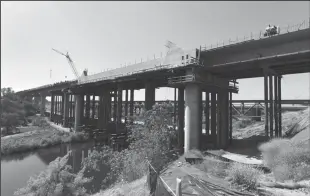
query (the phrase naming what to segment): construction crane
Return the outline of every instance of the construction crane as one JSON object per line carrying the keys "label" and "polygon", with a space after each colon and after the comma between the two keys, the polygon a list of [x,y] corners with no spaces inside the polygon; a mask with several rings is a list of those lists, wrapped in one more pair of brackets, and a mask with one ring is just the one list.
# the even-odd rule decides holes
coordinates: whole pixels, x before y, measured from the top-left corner
{"label": "construction crane", "polygon": [[[53,50],[58,53],[66,57],[71,67],[76,78],[78,79],[80,75],[79,74],[73,62],[68,53],[67,51],[67,54],[65,54],[57,50],[52,48],[52,50]],[[87,74],[87,70],[85,69],[83,73],[86,77]]]}

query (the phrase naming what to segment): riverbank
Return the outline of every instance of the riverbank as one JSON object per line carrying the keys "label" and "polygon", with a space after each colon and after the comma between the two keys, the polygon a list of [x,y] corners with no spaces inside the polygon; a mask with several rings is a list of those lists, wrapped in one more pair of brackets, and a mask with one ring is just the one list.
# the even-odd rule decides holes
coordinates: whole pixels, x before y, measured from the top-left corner
{"label": "riverbank", "polygon": [[41,121],[40,122],[39,126],[33,125],[31,126],[36,130],[23,133],[17,134],[1,138],[1,156],[9,155],[10,154],[30,151],[41,148],[44,148],[62,143],[77,142],[83,142],[89,140],[86,136],[81,133],[67,132],[63,130],[54,128],[57,126],[52,126],[51,123],[47,121],[47,119],[41,117],[37,117],[37,121]]}

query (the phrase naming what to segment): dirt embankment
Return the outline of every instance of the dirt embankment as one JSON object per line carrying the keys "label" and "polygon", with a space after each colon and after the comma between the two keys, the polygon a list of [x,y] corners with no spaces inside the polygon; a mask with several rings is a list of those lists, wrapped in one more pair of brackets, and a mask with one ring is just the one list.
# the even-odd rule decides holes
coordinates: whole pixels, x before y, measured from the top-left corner
{"label": "dirt embankment", "polygon": [[[295,112],[286,112],[282,114],[282,134],[283,136],[291,138],[295,136],[297,137],[297,133],[304,132],[300,137],[305,136],[307,136],[307,140],[309,140],[309,134],[305,133],[305,132],[309,132],[310,126],[310,108],[304,109],[306,110]],[[265,132],[265,124],[262,120],[262,122],[254,122],[247,119],[243,119],[245,120],[238,121],[234,121],[233,124],[233,138],[236,139],[243,139],[252,137],[257,136],[264,136]]]}

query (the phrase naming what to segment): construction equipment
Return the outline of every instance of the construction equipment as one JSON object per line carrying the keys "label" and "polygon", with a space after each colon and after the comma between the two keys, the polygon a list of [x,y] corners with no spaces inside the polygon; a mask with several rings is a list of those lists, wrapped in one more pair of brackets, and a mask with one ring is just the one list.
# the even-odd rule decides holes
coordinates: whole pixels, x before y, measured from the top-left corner
{"label": "construction equipment", "polygon": [[[71,67],[76,78],[78,79],[80,75],[79,74],[73,62],[68,53],[67,51],[67,54],[65,54],[57,50],[52,48],[52,50],[53,50],[58,53],[66,57]],[[87,76],[87,70],[86,68],[83,72],[83,75],[86,76]]]}

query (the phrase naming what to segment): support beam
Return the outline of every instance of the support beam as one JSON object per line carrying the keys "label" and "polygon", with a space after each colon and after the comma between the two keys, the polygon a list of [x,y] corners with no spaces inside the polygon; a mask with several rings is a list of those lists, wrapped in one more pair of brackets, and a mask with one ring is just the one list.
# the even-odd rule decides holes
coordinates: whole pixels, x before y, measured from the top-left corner
{"label": "support beam", "polygon": [[51,94],[51,106],[50,117],[50,121],[53,122],[54,111],[55,99],[55,95]]}
{"label": "support beam", "polygon": [[221,109],[221,115],[220,124],[221,124],[220,128],[221,142],[221,146],[219,146],[223,149],[225,149],[228,147],[229,141],[229,125],[228,127],[229,118],[228,114],[229,102],[228,98],[229,96],[228,92],[226,90],[222,90],[224,91],[221,91],[221,106],[220,111]]}
{"label": "support beam", "polygon": [[176,101],[177,99],[177,88],[174,88],[174,106],[173,110],[174,108],[173,121],[173,126],[175,131],[175,127],[177,123],[176,118],[176,109],[177,105],[176,107],[177,103]]}
{"label": "support beam", "polygon": [[130,116],[133,117],[134,109],[134,89],[131,89],[130,92]]}
{"label": "support beam", "polygon": [[46,96],[45,95],[41,95],[41,99],[40,112],[41,116],[44,116],[45,112],[45,104]]}
{"label": "support beam", "polygon": [[95,95],[93,95],[92,100],[92,117],[90,118],[95,119],[95,102],[96,104],[95,99]]}
{"label": "support beam", "polygon": [[84,95],[75,95],[75,121],[74,128],[77,133],[79,130],[79,126],[83,125],[82,124],[83,110],[83,103]]}
{"label": "support beam", "polygon": [[229,132],[230,144],[232,144],[232,115],[233,117],[232,110],[232,92],[229,92]]}
{"label": "support beam", "polygon": [[211,94],[211,137],[215,145],[216,143],[216,122],[217,124],[216,117],[216,107],[217,109],[216,102],[216,94],[217,93],[213,92]]}
{"label": "support beam", "polygon": [[273,131],[274,133],[273,124],[273,108],[274,110],[273,104],[274,106],[273,101],[274,103],[273,98],[273,84],[272,75],[270,75],[269,78],[269,92],[270,108],[270,136],[272,139],[274,135]]}
{"label": "support beam", "polygon": [[69,100],[69,96],[70,96],[69,94],[65,92],[64,94],[64,98],[63,103],[64,101],[64,106],[63,121],[63,125],[64,127],[68,127],[69,123],[69,103],[70,105]]}
{"label": "support beam", "polygon": [[109,105],[111,104],[110,101],[111,100],[110,93],[108,90],[104,90],[100,96],[99,109],[98,126],[99,129],[106,129],[110,120],[110,109]]}
{"label": "support beam", "polygon": [[278,104],[278,111],[279,115],[278,117],[279,121],[278,125],[279,124],[278,126],[279,130],[279,137],[282,137],[282,107],[281,100],[282,102],[281,95],[281,80],[282,76],[279,76],[278,79],[278,101],[279,99]]}
{"label": "support beam", "polygon": [[128,113],[128,97],[129,99],[128,89],[126,89],[125,92],[125,112],[124,110],[125,114],[125,123],[127,123]]}
{"label": "support beam", "polygon": [[276,76],[274,76],[274,112],[275,128],[275,137],[279,137],[278,124],[278,77]]}
{"label": "support beam", "polygon": [[145,86],[145,109],[147,110],[151,110],[153,105],[155,104],[155,88],[152,83],[148,82],[147,82]]}
{"label": "support beam", "polygon": [[88,119],[90,118],[90,96],[88,93],[86,96],[86,105],[85,118]]}
{"label": "support beam", "polygon": [[219,148],[221,147],[221,125],[222,127],[221,122],[221,116],[222,98],[221,93],[217,93],[217,99],[216,103],[217,101],[216,107],[217,105],[216,109],[217,113],[216,114],[216,135],[217,133],[216,138],[216,147]]}
{"label": "support beam", "polygon": [[184,112],[185,114],[184,107],[184,87],[180,87],[178,90],[178,147],[180,151],[180,153],[183,153],[184,151]]}
{"label": "support beam", "polygon": [[122,98],[123,98],[122,94],[123,94],[122,92],[123,90],[121,86],[119,84],[117,91],[117,118],[116,116],[117,122],[116,120],[117,124],[121,124],[122,122]]}
{"label": "support beam", "polygon": [[113,121],[116,122],[117,122],[116,118],[117,120],[117,91],[114,91],[114,96],[113,100],[114,98],[113,103]]}
{"label": "support beam", "polygon": [[205,106],[205,123],[206,135],[209,136],[210,132],[209,134],[210,126],[210,115],[209,117],[210,109],[210,97],[209,92],[205,92],[205,98],[206,96],[205,101],[206,99]]}
{"label": "support beam", "polygon": [[199,130],[200,126],[199,125],[199,115],[201,115],[201,108],[199,108],[201,100],[201,90],[197,84],[187,84],[185,88],[185,140],[184,149],[185,153],[192,149],[199,149],[200,143],[199,145],[200,141],[201,130]]}
{"label": "support beam", "polygon": [[[64,93],[61,97],[61,116],[63,120],[64,112]],[[63,124],[62,122],[61,124]]]}
{"label": "support beam", "polygon": [[264,76],[264,95],[265,111],[265,136],[268,137],[269,137],[269,127],[268,123],[269,125],[268,120],[269,117],[268,112],[269,114],[268,107],[268,77],[266,73]]}

